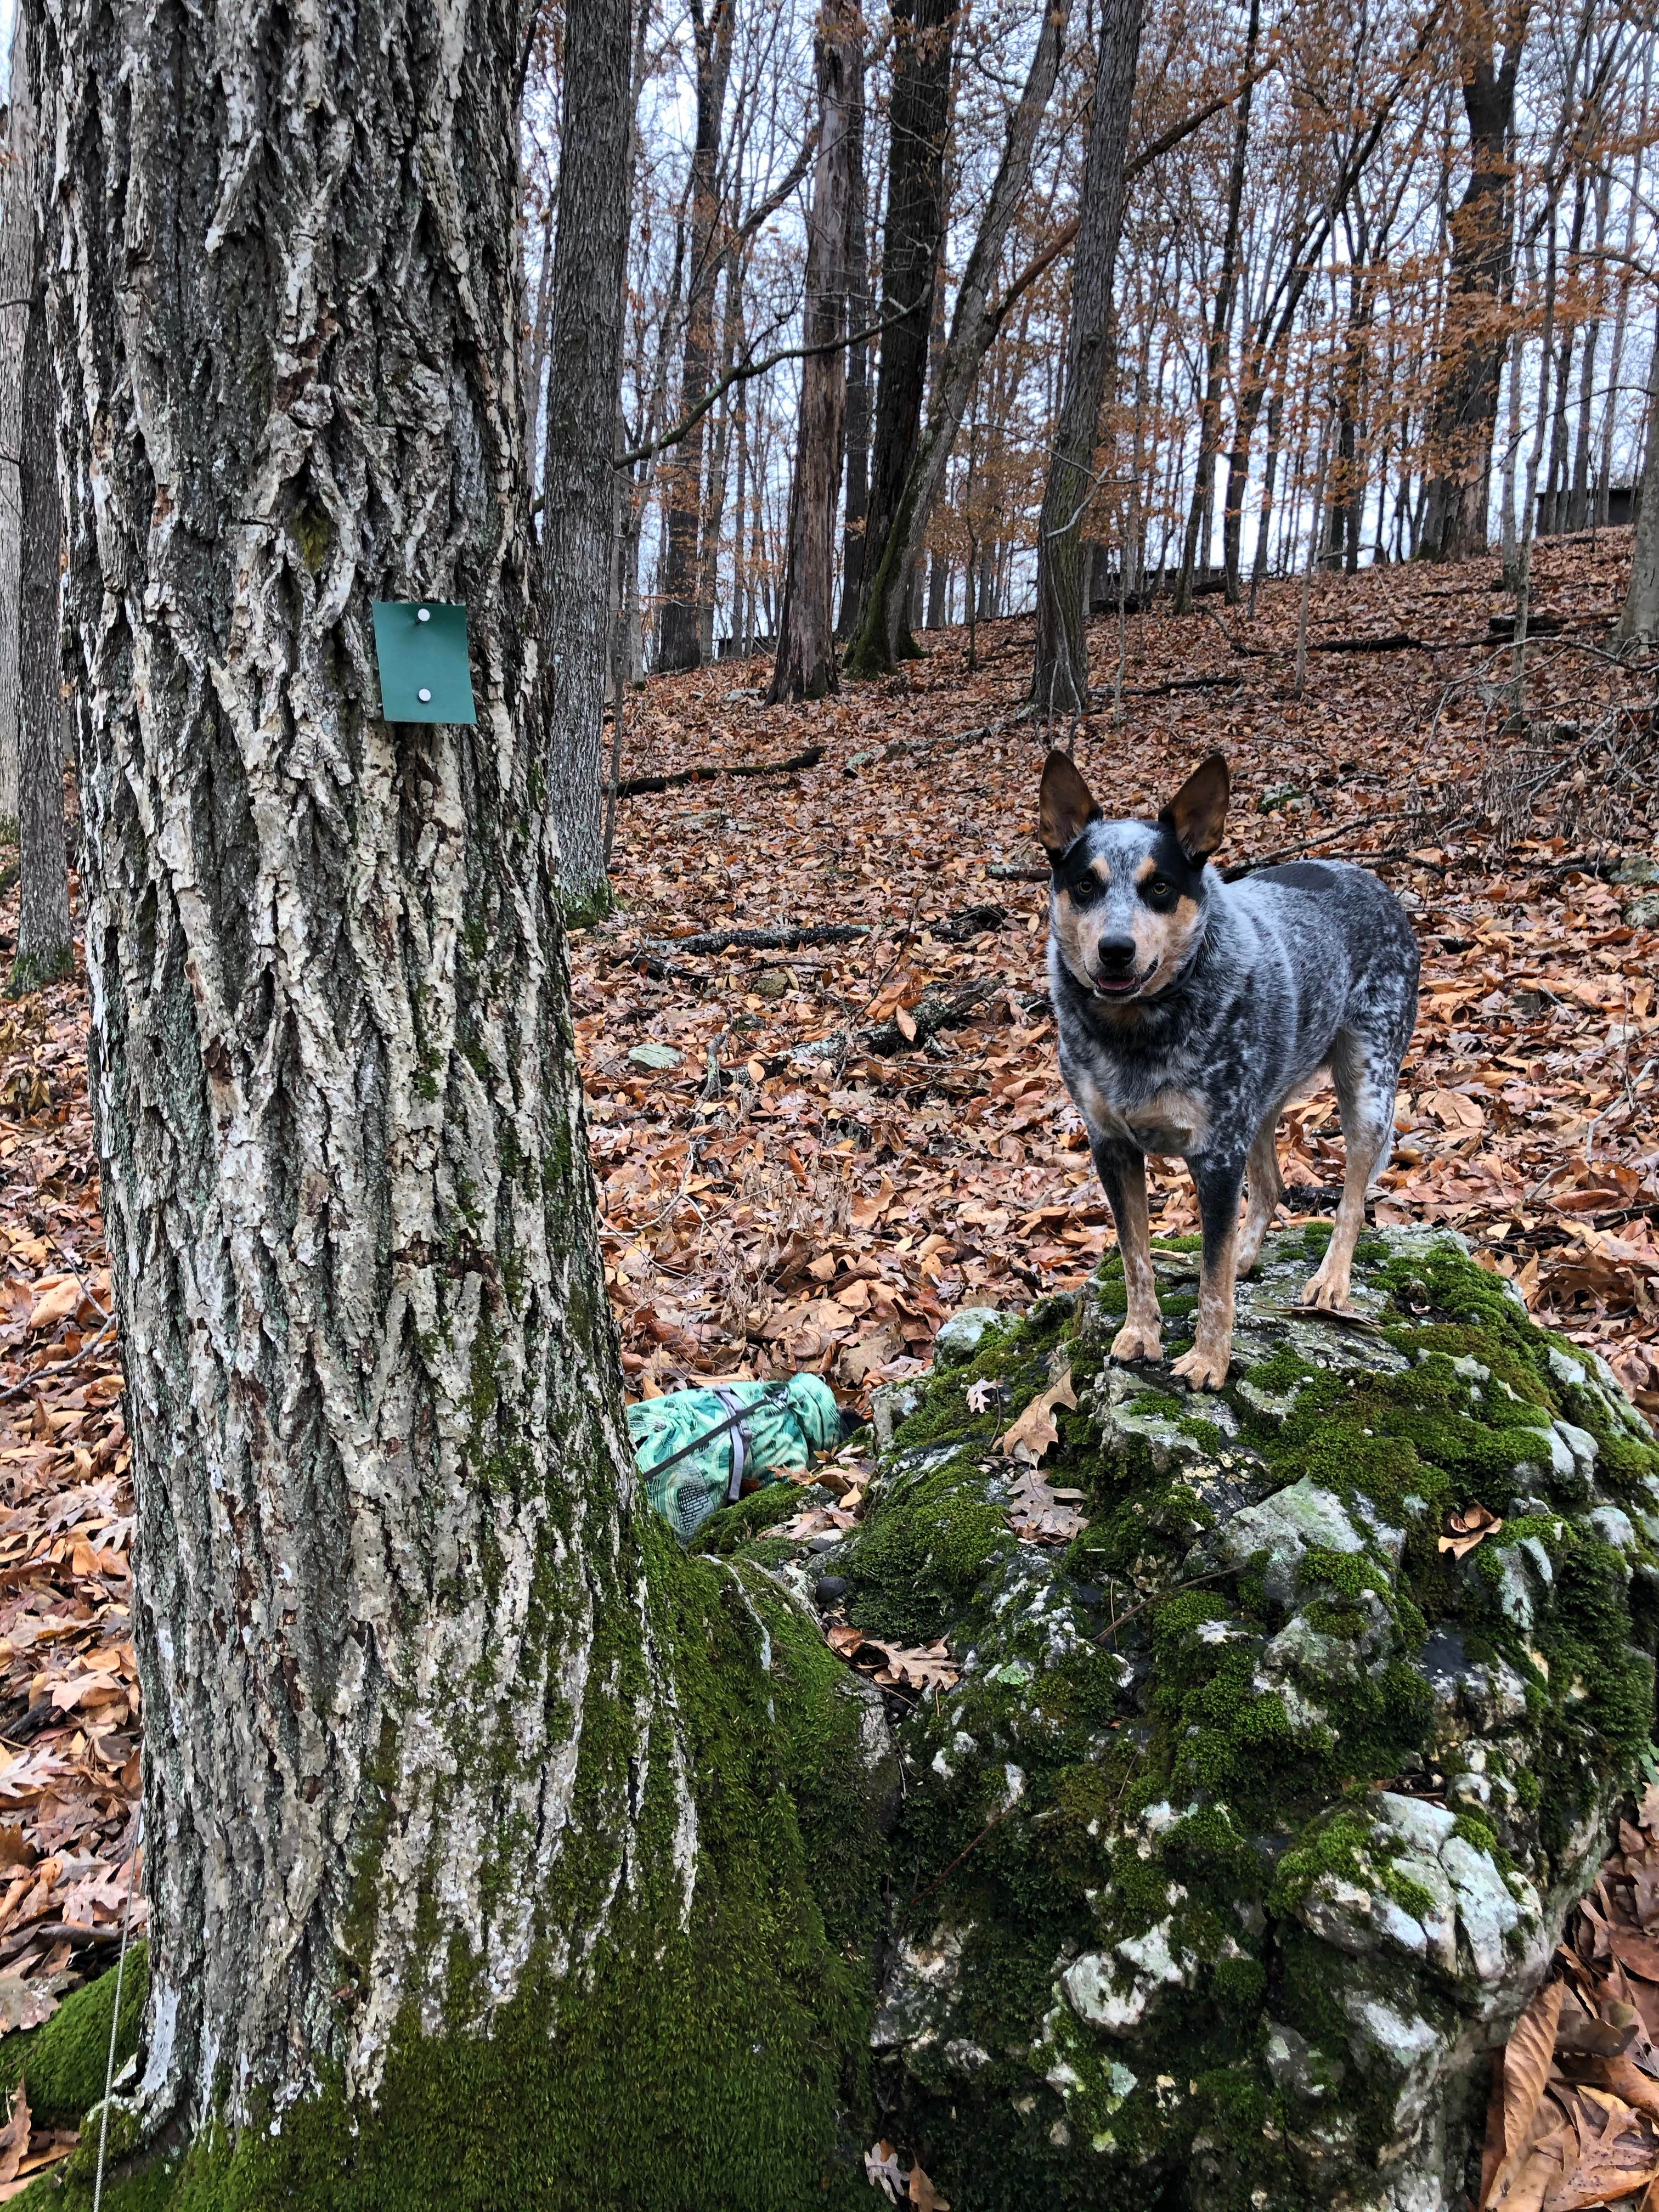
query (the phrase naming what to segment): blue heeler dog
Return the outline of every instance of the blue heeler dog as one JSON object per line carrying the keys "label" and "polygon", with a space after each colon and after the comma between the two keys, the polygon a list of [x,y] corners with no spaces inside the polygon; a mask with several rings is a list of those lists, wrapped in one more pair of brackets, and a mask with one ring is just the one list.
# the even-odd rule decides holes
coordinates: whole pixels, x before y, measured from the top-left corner
{"label": "blue heeler dog", "polygon": [[[1218,752],[1198,768],[1154,822],[1106,820],[1071,757],[1049,753],[1040,785],[1040,831],[1052,866],[1048,969],[1062,1075],[1084,1121],[1122,1249],[1128,1312],[1111,1350],[1122,1361],[1161,1358],[1160,1319],[1151,1261],[1146,1155],[1182,1157],[1194,1176],[1202,1226],[1202,1265],[1195,1344],[1172,1367],[1193,1388],[1219,1389],[1230,1367],[1237,1275],[1249,1273],[1283,1193],[1274,1144],[1280,1109],[1329,1075],[1337,1093],[1346,1153],[1344,1187],[1328,1253],[1304,1292],[1310,1304],[1335,1310],[1346,1305],[1367,1190],[1389,1158],[1400,1068],[1415,1019],[1419,960],[1411,927],[1396,898],[1376,878],[1351,864],[1309,860],[1263,869],[1231,884],[1206,863],[1219,843],[1231,789],[1226,760]],[[1249,1203],[1241,1228],[1239,1201],[1248,1177]]]}

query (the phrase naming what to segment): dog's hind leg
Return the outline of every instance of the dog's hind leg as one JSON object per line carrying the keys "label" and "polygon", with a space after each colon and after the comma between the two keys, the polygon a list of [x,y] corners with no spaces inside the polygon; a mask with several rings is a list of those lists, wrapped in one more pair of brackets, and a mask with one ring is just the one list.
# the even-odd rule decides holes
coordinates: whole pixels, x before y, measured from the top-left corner
{"label": "dog's hind leg", "polygon": [[1096,1166],[1113,1215],[1123,1262],[1127,1304],[1126,1320],[1111,1345],[1111,1356],[1119,1361],[1158,1360],[1162,1357],[1161,1322],[1151,1254],[1150,1227],[1144,1155],[1133,1148],[1098,1142],[1092,1148]]}
{"label": "dog's hind leg", "polygon": [[1352,1030],[1339,1031],[1330,1055],[1331,1073],[1338,1097],[1346,1152],[1344,1185],[1333,1232],[1323,1261],[1305,1286],[1304,1298],[1308,1304],[1334,1311],[1346,1307],[1349,1295],[1353,1251],[1364,1224],[1366,1194],[1371,1182],[1387,1162],[1392,1142],[1397,1064],[1371,1048]]}
{"label": "dog's hind leg", "polygon": [[1277,1159],[1276,1131],[1280,1109],[1276,1105],[1267,1115],[1257,1132],[1249,1154],[1246,1172],[1248,1202],[1237,1250],[1237,1273],[1248,1276],[1255,1267],[1266,1231],[1271,1226],[1285,1189]]}

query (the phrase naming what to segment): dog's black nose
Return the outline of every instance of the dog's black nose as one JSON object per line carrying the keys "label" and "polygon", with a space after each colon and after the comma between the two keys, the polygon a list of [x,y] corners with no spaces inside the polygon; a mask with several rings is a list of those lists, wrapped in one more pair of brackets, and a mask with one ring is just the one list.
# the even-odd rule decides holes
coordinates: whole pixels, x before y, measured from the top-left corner
{"label": "dog's black nose", "polygon": [[1133,963],[1136,948],[1133,935],[1102,937],[1097,946],[1097,962],[1103,970],[1121,973],[1127,970]]}

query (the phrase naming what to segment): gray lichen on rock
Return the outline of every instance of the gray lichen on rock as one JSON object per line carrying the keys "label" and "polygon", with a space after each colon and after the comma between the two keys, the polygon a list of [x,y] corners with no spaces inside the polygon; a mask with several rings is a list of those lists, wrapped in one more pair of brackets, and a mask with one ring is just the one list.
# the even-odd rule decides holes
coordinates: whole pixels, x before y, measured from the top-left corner
{"label": "gray lichen on rock", "polygon": [[[1609,1811],[1649,1748],[1659,1624],[1659,1449],[1603,1362],[1535,1328],[1513,1295],[1447,1232],[1386,1231],[1363,1242],[1352,1320],[1294,1311],[1321,1231],[1274,1235],[1241,1299],[1235,1369],[1221,1397],[1190,1397],[1165,1368],[1115,1368],[1106,1352],[1125,1297],[1115,1258],[1080,1296],[992,1322],[897,1406],[862,1525],[836,1553],[844,1618],[875,1635],[949,1640],[960,1681],[896,1713],[904,1791],[891,1846],[891,1922],[872,2037],[884,2132],[910,2146],[962,2212],[1005,2205],[1429,2212],[1462,2202],[1477,2160],[1489,2061],[1544,1972],[1567,1909],[1595,1871]],[[1085,1493],[1088,1527],[1066,1548],[1021,1542],[1007,1523],[1012,1478],[995,1437],[1068,1358],[1077,1399],[1044,1472]],[[1178,1248],[1158,1255],[1170,1355],[1192,1306],[1192,1255]],[[1461,1559],[1438,1547],[1450,1512],[1479,1502],[1504,1524]],[[974,1383],[1001,1385],[992,1411],[969,1409]]]}

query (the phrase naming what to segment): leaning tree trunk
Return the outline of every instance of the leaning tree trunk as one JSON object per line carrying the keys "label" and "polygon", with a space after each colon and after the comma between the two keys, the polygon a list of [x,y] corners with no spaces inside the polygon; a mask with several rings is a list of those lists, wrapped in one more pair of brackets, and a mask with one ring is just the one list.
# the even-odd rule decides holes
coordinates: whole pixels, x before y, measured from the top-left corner
{"label": "leaning tree trunk", "polygon": [[945,222],[945,155],[949,128],[953,29],[957,19],[953,0],[900,0],[895,6],[887,202],[883,246],[880,351],[858,618],[859,627],[894,524],[920,433],[939,252]]}
{"label": "leaning tree trunk", "polygon": [[769,702],[822,698],[838,688],[834,631],[835,532],[845,429],[847,367],[844,346],[848,297],[847,244],[855,173],[854,88],[862,76],[861,21],[853,0],[827,0],[820,19],[817,59],[820,126],[808,231],[799,410],[781,619]]}
{"label": "leaning tree trunk", "polygon": [[1085,167],[1080,219],[1073,264],[1065,383],[1039,524],[1034,700],[1044,714],[1080,713],[1088,704],[1086,571],[1083,526],[1092,489],[1094,453],[1108,369],[1113,278],[1123,213],[1125,163],[1145,0],[1103,0],[1090,137]]}
{"label": "leaning tree trunk", "polygon": [[[49,0],[64,248],[54,276],[83,792],[91,1069],[137,1491],[133,1623],[145,1700],[145,1838],[152,1947],[146,2058],[118,2143],[194,2136],[180,2181],[216,2208],[705,2203],[783,2209],[821,2200],[842,2070],[868,2039],[868,1851],[835,1778],[854,1771],[858,1709],[810,1691],[834,1668],[781,1595],[680,1554],[645,1510],[627,1450],[583,1128],[537,708],[533,562],[518,375],[516,3],[300,14],[282,39],[252,6],[121,12],[91,0]],[[470,618],[477,726],[387,725],[380,716],[370,600],[461,600]]]}
{"label": "leaning tree trunk", "polygon": [[[60,616],[61,518],[56,439],[58,398],[46,326],[46,266],[51,257],[37,252],[23,353],[21,433],[18,475],[21,552],[19,624],[18,813],[21,882],[17,949],[9,988],[15,994],[58,979],[72,971],[64,810],[64,721]],[[36,25],[27,40],[32,81],[39,81],[40,35]],[[37,239],[50,236],[46,222],[37,222]]]}
{"label": "leaning tree trunk", "polygon": [[618,364],[623,340],[632,101],[630,0],[570,0],[566,14],[564,104],[583,125],[562,136],[547,424],[541,599],[548,801],[559,836],[561,889],[568,916],[592,920],[610,905],[602,805],[603,713],[612,632],[610,580],[613,564],[614,453],[619,412]]}

